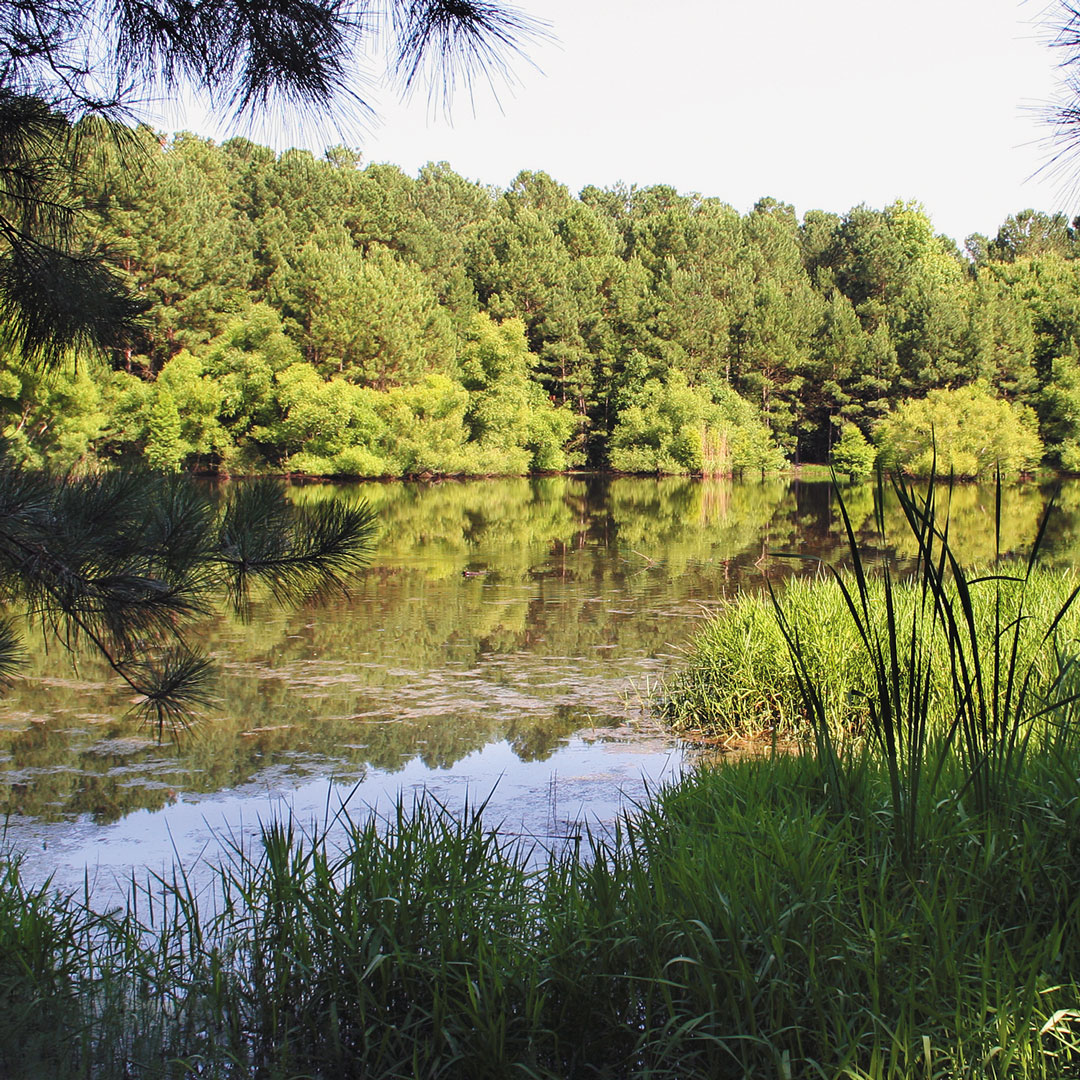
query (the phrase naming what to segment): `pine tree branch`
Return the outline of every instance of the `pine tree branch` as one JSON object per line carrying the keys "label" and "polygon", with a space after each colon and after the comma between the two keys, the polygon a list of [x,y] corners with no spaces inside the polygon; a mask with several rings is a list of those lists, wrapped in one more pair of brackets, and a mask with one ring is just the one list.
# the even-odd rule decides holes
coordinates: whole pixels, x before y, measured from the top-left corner
{"label": "pine tree branch", "polygon": [[[191,481],[145,474],[110,474],[87,478],[55,477],[22,471],[0,461],[0,579],[10,605],[16,605],[70,652],[90,646],[141,699],[136,708],[160,733],[186,725],[197,708],[209,702],[210,660],[188,648],[184,633],[193,621],[214,611],[215,597],[228,599],[239,611],[247,610],[253,588],[263,584],[279,603],[298,603],[340,588],[368,560],[376,519],[366,506],[329,505],[307,510],[290,503],[282,486],[269,480],[241,486],[220,509]],[[17,639],[9,625],[0,621],[0,682],[11,677],[18,660]]]}

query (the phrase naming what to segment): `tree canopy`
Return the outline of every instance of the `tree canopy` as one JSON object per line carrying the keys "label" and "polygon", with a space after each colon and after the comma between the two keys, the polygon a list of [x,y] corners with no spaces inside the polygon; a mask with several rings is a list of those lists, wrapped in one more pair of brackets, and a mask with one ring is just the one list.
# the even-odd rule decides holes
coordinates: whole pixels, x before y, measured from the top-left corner
{"label": "tree canopy", "polygon": [[[1080,352],[1080,250],[1073,230],[1032,209],[1010,216],[975,260],[935,233],[928,211],[914,201],[799,216],[783,201],[764,197],[746,214],[710,196],[683,196],[669,188],[587,187],[577,196],[542,171],[524,172],[504,191],[473,184],[441,162],[412,175],[331,147],[322,158],[300,150],[276,153],[242,138],[220,144],[185,133],[163,142],[141,128],[147,154],[137,175],[96,135],[107,167],[81,180],[88,234],[113,251],[111,266],[149,304],[140,329],[102,363],[58,370],[48,379],[27,370],[15,349],[0,355],[0,403],[13,453],[22,463],[68,469],[149,461],[158,469],[363,476],[510,473],[584,465],[633,471],[710,472],[776,466],[786,460],[827,462],[842,438],[847,450],[882,438],[882,422],[904,401],[980,383],[995,398],[1033,411],[1048,464],[1075,470],[1080,459],[1080,413],[1072,377]],[[1054,242],[1026,245],[1017,237],[1049,236]]]}
{"label": "tree canopy", "polygon": [[1,0],[0,5],[0,331],[28,360],[53,363],[74,346],[119,346],[143,304],[101,257],[102,251],[81,228],[78,178],[89,165],[85,133],[104,126],[117,147],[131,149],[129,126],[153,98],[192,88],[216,112],[227,111],[237,118],[274,109],[303,114],[333,113],[337,119],[370,109],[364,90],[374,81],[363,60],[369,52],[386,58],[391,79],[406,89],[423,77],[448,100],[457,87],[507,72],[508,59],[542,27],[527,16],[487,0],[395,0],[359,5],[343,0],[271,0],[255,5],[226,0],[200,0],[179,4],[164,0],[76,2],[72,0]]}

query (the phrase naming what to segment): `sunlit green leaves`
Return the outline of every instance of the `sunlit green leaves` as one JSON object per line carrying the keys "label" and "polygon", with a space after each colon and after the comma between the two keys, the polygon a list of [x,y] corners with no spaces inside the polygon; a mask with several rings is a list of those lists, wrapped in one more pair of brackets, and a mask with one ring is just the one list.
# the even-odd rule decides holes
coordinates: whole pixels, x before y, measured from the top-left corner
{"label": "sunlit green leaves", "polygon": [[935,390],[922,399],[908,399],[881,424],[877,436],[884,460],[910,475],[929,476],[936,466],[938,474],[966,478],[991,475],[996,468],[1008,476],[1034,469],[1041,461],[1043,449],[1033,410],[995,399],[985,386],[976,385],[957,390]]}
{"label": "sunlit green leaves", "polygon": [[736,469],[774,470],[782,465],[784,459],[756,410],[720,379],[710,387],[691,387],[682,372],[674,371],[664,380],[652,378],[624,391],[619,420],[612,435],[610,455],[612,467],[629,472],[726,474]]}
{"label": "sunlit green leaves", "polygon": [[[111,355],[125,377],[89,369],[90,382],[49,390],[11,350],[0,401],[19,460],[65,468],[150,457],[157,467],[245,473],[286,470],[344,476],[515,472],[579,465],[690,470],[719,468],[724,460],[698,421],[681,421],[664,436],[629,407],[646,408],[644,386],[684,383],[719,404],[734,390],[756,412],[787,459],[825,462],[844,423],[855,423],[866,438],[899,400],[985,381],[994,397],[1036,409],[1050,464],[1072,467],[1068,365],[1080,347],[1080,282],[1070,233],[1059,220],[1028,212],[1014,216],[970,268],[914,201],[797,218],[791,205],[766,197],[745,215],[715,198],[683,195],[668,186],[586,188],[579,197],[545,172],[523,171],[504,192],[470,183],[442,162],[411,177],[394,165],[364,163],[350,148],[276,153],[240,138],[218,145],[186,134],[162,145],[147,129],[130,135],[143,155],[136,169],[100,130],[82,134],[83,156],[101,158],[103,168],[79,179],[92,233],[111,248],[113,264],[151,305],[141,337]],[[503,330],[504,343],[484,360],[478,312]],[[182,425],[174,439],[166,396],[171,396]],[[507,328],[521,323],[525,335],[511,342]]]}

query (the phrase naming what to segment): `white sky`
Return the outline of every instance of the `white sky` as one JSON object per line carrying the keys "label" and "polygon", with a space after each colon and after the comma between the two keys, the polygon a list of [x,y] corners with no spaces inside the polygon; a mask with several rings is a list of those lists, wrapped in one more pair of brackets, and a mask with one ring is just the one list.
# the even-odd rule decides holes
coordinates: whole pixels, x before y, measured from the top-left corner
{"label": "white sky", "polygon": [[[505,187],[521,168],[544,170],[576,192],[586,185],[669,183],[681,191],[721,197],[745,213],[762,194],[793,203],[800,215],[812,207],[842,212],[861,201],[880,208],[898,197],[922,201],[938,229],[961,241],[971,232],[994,233],[1006,215],[1026,207],[1080,213],[1080,189],[1058,177],[1029,178],[1047,159],[1046,128],[1035,112],[1055,94],[1055,57],[1038,25],[1045,0],[911,0],[901,4],[870,0],[781,0],[726,3],[680,0],[519,0],[527,13],[550,22],[559,42],[529,50],[538,71],[520,62],[516,87],[455,103],[452,123],[429,108],[424,93],[405,106],[380,92],[381,125],[369,133],[354,132],[348,141],[361,147],[366,161],[390,161],[413,173],[428,160],[445,160],[468,178]],[[334,137],[317,125],[299,139],[289,130],[288,141],[319,151]],[[252,137],[282,143],[255,129]]]}

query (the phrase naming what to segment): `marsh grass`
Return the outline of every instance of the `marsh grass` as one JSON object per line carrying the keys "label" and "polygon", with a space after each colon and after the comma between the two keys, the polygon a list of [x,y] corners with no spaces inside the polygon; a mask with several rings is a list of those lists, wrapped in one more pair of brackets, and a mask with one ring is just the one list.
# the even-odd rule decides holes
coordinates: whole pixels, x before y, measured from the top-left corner
{"label": "marsh grass", "polygon": [[[857,634],[857,646],[871,674],[865,735],[888,771],[893,822],[898,847],[907,861],[913,857],[921,815],[918,796],[925,774],[933,796],[944,765],[955,747],[967,771],[954,797],[970,790],[975,811],[984,815],[997,805],[1020,769],[1037,721],[1060,710],[1071,699],[1060,695],[1061,681],[1040,677],[1040,661],[1056,637],[1078,593],[1075,587],[1032,634],[1028,632],[1027,591],[1053,501],[1043,518],[1025,566],[1018,570],[1001,566],[1000,553],[989,573],[972,575],[960,564],[949,541],[949,509],[940,510],[933,474],[922,493],[899,477],[890,482],[916,547],[916,567],[908,583],[907,604],[901,604],[888,560],[877,568],[878,589],[872,587],[839,484],[834,488],[853,567],[847,576],[829,568]],[[845,731],[835,729],[796,626],[789,621],[770,586],[770,598],[790,656],[798,690],[831,791],[842,809],[842,760],[836,741]],[[875,492],[875,519],[882,548],[887,542],[883,515],[885,479],[879,471]],[[998,476],[995,505],[995,551],[1000,552],[1001,480]],[[1005,588],[1012,590],[1007,604],[1002,596]],[[935,675],[935,667],[944,668],[947,676]]]}
{"label": "marsh grass", "polygon": [[[611,835],[588,835],[583,859],[566,850],[544,860],[486,826],[477,806],[457,815],[427,800],[401,807],[388,819],[350,822],[340,840],[285,820],[269,823],[252,847],[226,846],[216,887],[196,896],[182,873],[142,883],[122,910],[96,915],[81,897],[59,898],[21,882],[17,861],[8,863],[1,918],[4,999],[0,1073],[6,1077],[329,1077],[840,1077],[902,1080],[918,1077],[1060,1078],[1080,1075],[1080,944],[1075,929],[1080,919],[1080,809],[1073,766],[1049,754],[1032,754],[1018,775],[1007,822],[973,818],[958,800],[935,806],[923,795],[924,841],[911,859],[901,859],[891,818],[888,770],[868,758],[849,783],[849,813],[837,814],[813,753],[736,762],[662,790]],[[964,782],[962,763],[953,758],[943,771],[942,784],[953,790]]]}
{"label": "marsh grass", "polygon": [[[703,629],[689,647],[683,664],[654,690],[652,702],[659,714],[677,731],[738,739],[811,737],[806,708],[783,631],[769,593],[746,593],[734,597]],[[833,730],[863,734],[869,721],[870,699],[875,687],[875,672],[847,606],[839,581],[829,574],[790,579],[776,598],[783,618],[797,632],[809,674],[820,693]],[[1048,695],[1056,683],[1075,683],[1074,645],[1080,638],[1080,610],[1072,603],[1052,638],[1041,644],[1041,637],[1080,582],[1075,574],[1035,566],[1019,581],[1010,574],[994,592],[976,587],[972,596],[976,646],[986,669],[992,662],[997,614],[1004,626],[1016,619],[1018,601],[1023,598],[1023,613],[1019,621],[1018,662],[1033,666],[1027,692]],[[932,651],[930,715],[935,727],[944,728],[949,720],[945,704],[951,693],[951,671],[946,640],[937,624],[924,643]],[[896,624],[909,625],[915,605],[922,602],[920,586],[908,577],[891,583]],[[885,615],[882,580],[867,574],[869,620],[876,633],[884,633]]]}
{"label": "marsh grass", "polygon": [[[916,553],[914,570],[898,582],[887,559],[872,568],[866,565],[839,483],[834,491],[849,550],[850,569],[823,566],[814,581],[796,583],[780,597],[768,585],[768,597],[741,597],[698,641],[691,664],[668,685],[663,703],[675,723],[756,735],[769,723],[782,733],[809,732],[837,809],[842,811],[853,759],[861,752],[872,754],[888,771],[893,825],[899,850],[909,859],[919,839],[921,785],[936,793],[946,759],[957,754],[967,770],[964,781],[949,797],[969,795],[973,811],[985,815],[1002,803],[1033,741],[1051,744],[1069,740],[1078,688],[1075,671],[1080,621],[1074,608],[1080,587],[1073,576],[1038,571],[1037,563],[1053,501],[1046,511],[1026,561],[995,560],[989,568],[972,572],[961,564],[949,539],[951,486],[942,488],[931,479],[921,490],[897,477],[890,482]],[[884,512],[887,482],[880,472],[874,494],[878,548],[888,550]],[[998,479],[995,504],[995,549],[1000,551],[1002,488]]]}

